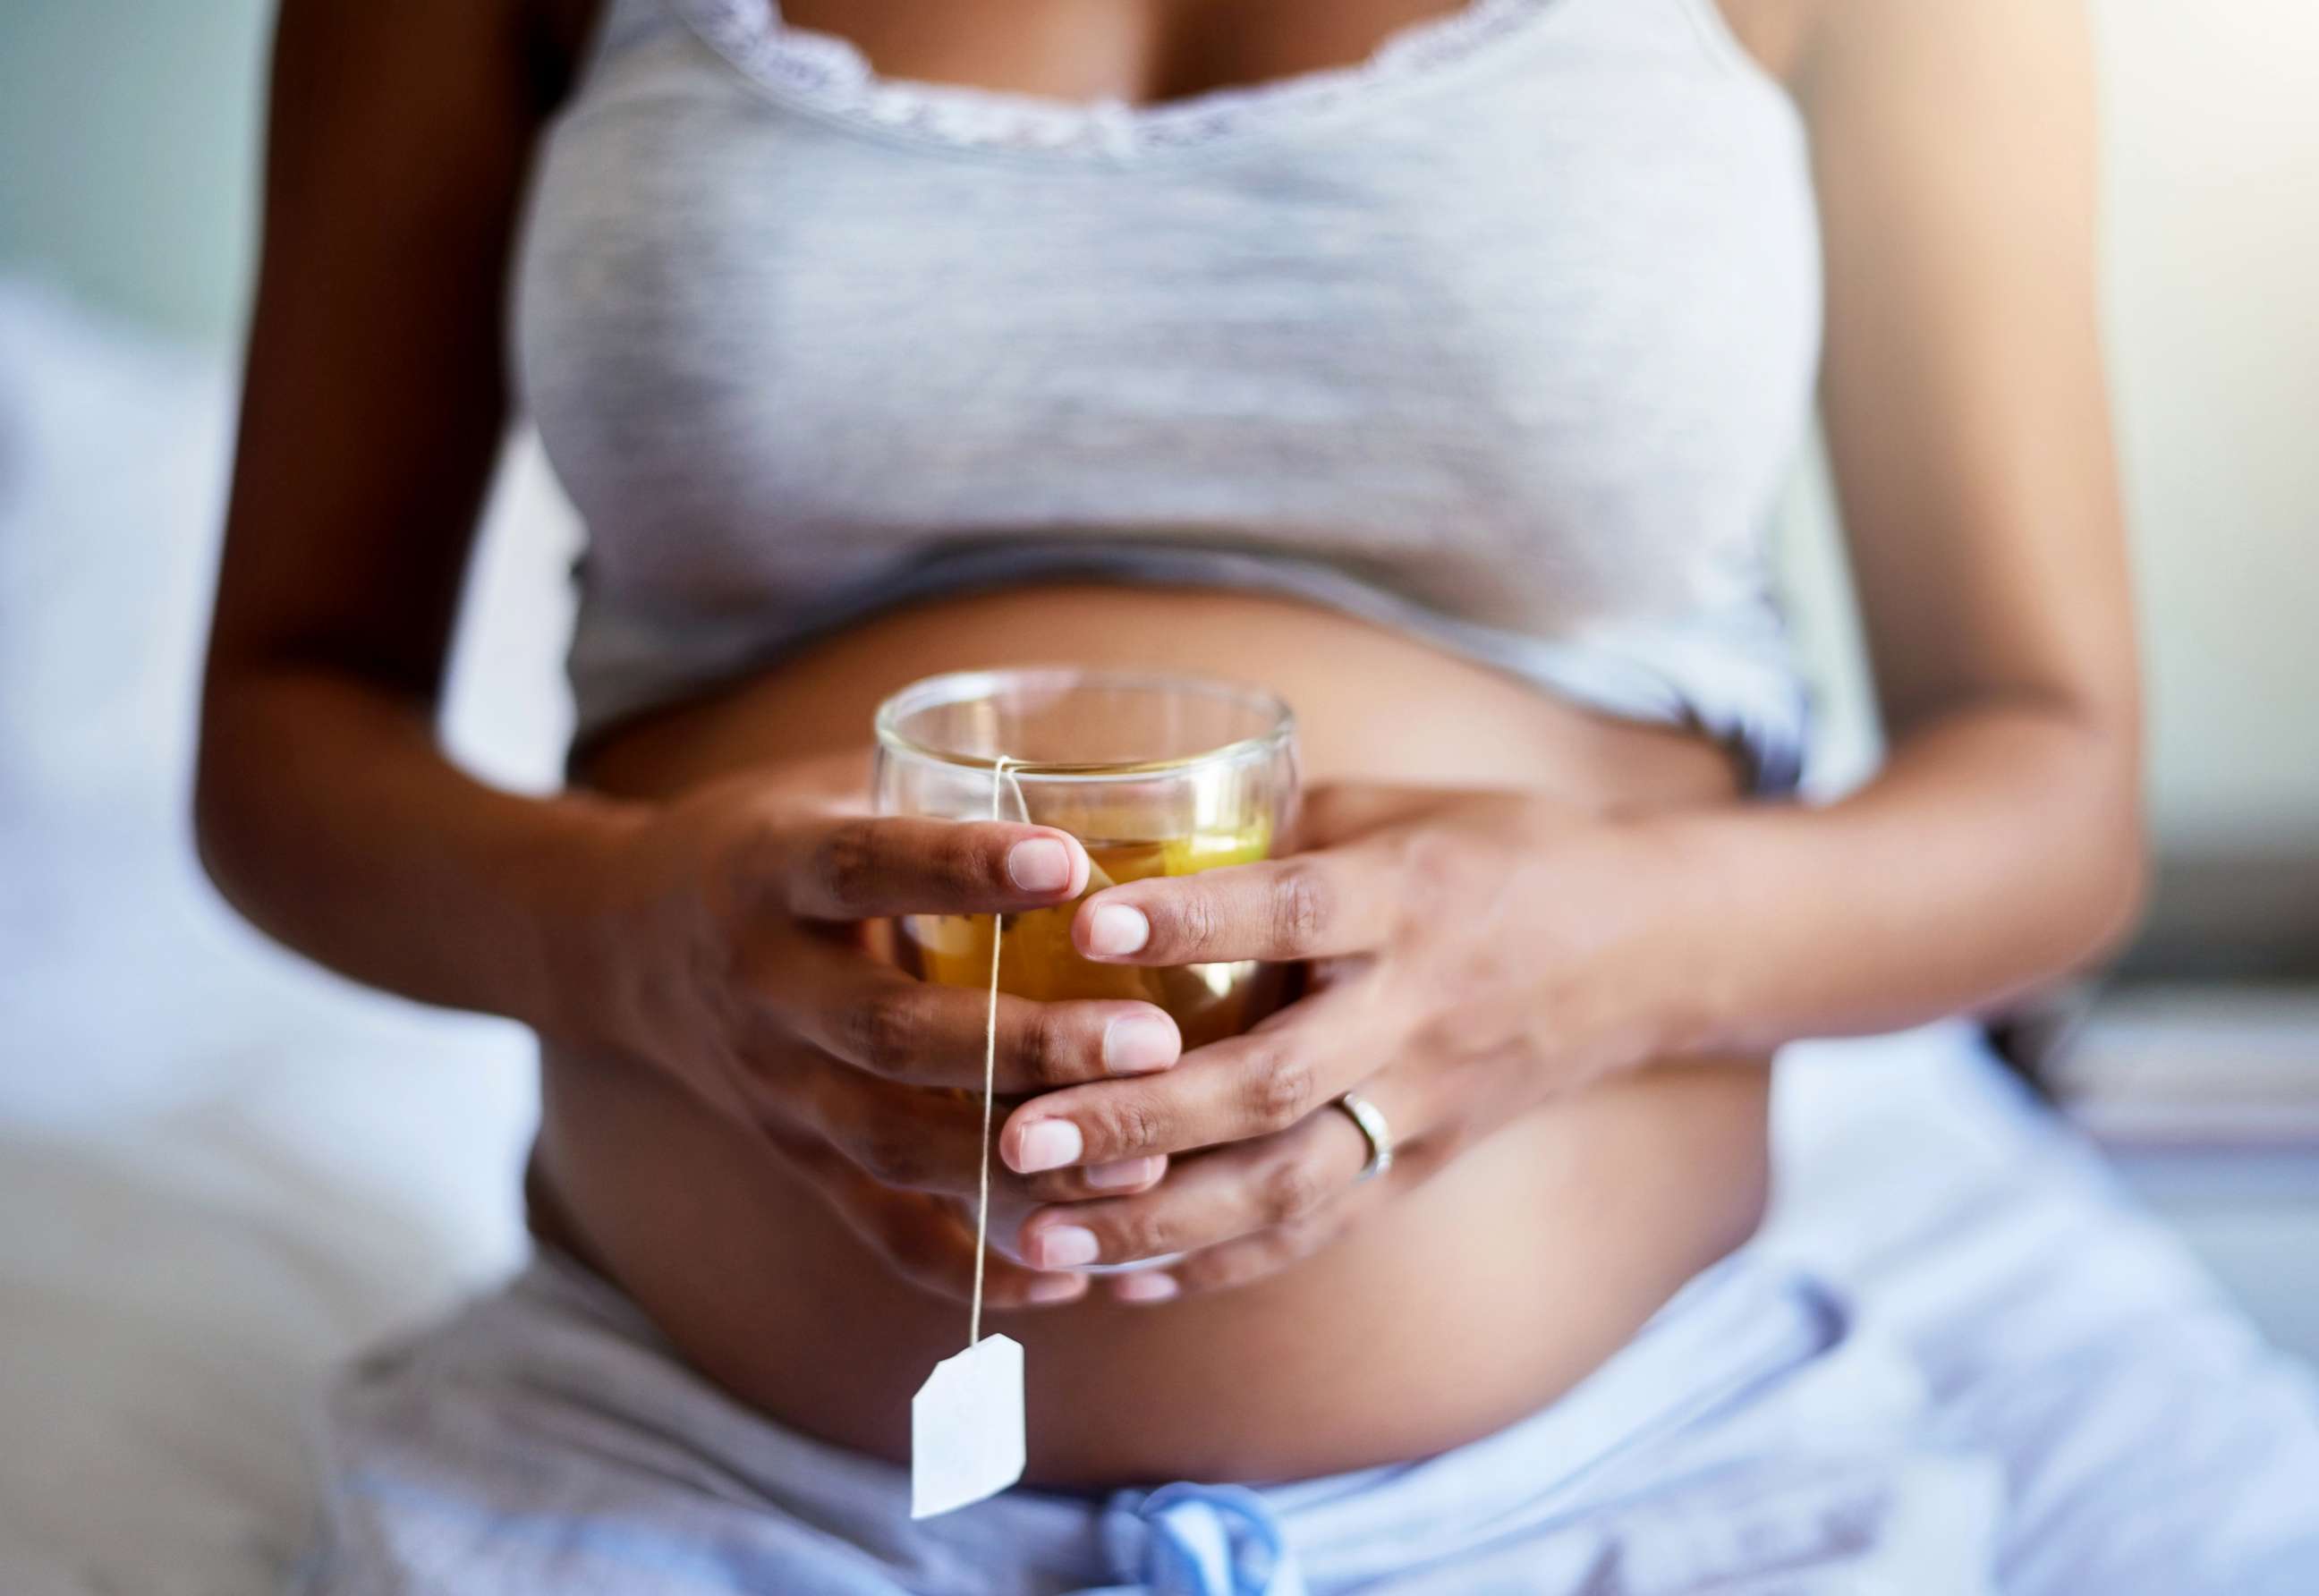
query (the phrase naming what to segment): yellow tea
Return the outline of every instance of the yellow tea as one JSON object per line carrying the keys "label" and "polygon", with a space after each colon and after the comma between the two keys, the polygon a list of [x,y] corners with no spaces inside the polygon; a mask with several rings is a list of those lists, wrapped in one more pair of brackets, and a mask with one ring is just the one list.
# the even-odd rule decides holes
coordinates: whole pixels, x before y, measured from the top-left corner
{"label": "yellow tea", "polygon": [[[1041,1000],[1138,998],[1161,1006],[1177,1021],[1187,1050],[1239,1032],[1264,1016],[1280,999],[1280,971],[1249,960],[1154,969],[1095,962],[1081,958],[1071,944],[1070,925],[1084,897],[1110,886],[1157,876],[1178,877],[1213,868],[1252,862],[1268,857],[1272,838],[1268,821],[1237,828],[1204,830],[1187,836],[1151,841],[1082,839],[1093,863],[1087,894],[1067,905],[1004,916],[997,984],[1004,992]],[[947,985],[982,988],[990,978],[990,916],[914,915],[905,917],[900,942],[906,959],[922,978]]]}

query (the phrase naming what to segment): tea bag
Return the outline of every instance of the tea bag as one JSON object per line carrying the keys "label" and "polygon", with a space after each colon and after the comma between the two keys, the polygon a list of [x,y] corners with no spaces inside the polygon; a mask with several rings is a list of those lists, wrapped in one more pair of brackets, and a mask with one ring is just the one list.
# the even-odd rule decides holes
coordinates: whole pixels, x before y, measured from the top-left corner
{"label": "tea bag", "polygon": [[[975,1265],[968,1348],[937,1365],[912,1402],[912,1519],[944,1513],[994,1495],[1020,1480],[1026,1460],[1023,1348],[1009,1337],[979,1335],[989,1205],[989,1164],[995,1088],[996,1026],[1004,919],[994,915],[987,1015],[981,1160],[977,1208]],[[997,757],[992,771],[991,820],[997,821],[1010,759]],[[1017,813],[1027,823],[1027,809],[1018,780],[1013,780]]]}
{"label": "tea bag", "polygon": [[1024,1352],[1021,1345],[1005,1335],[992,1335],[937,1365],[912,1403],[912,1519],[939,1515],[985,1499],[1009,1487],[1021,1477],[1027,1458],[1024,1404]]}

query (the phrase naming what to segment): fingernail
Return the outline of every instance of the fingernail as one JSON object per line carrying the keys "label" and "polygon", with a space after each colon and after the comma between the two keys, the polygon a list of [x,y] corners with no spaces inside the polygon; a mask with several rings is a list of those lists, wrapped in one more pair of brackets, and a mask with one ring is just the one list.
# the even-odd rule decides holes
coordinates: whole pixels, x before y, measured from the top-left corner
{"label": "fingernail", "polygon": [[1007,853],[1007,871],[1015,887],[1026,891],[1048,892],[1068,888],[1073,871],[1069,850],[1059,840],[1042,837],[1015,843]]}
{"label": "fingernail", "polygon": [[1132,1273],[1114,1277],[1114,1295],[1123,1302],[1144,1303],[1166,1301],[1178,1295],[1180,1289],[1178,1282],[1169,1275],[1157,1271]]}
{"label": "fingernail", "polygon": [[1068,1121],[1049,1119],[1035,1121],[1025,1126],[1019,1136],[1016,1159],[1011,1161],[1018,1173],[1030,1174],[1067,1166],[1079,1159],[1083,1150],[1083,1139],[1078,1126]]}
{"label": "fingernail", "polygon": [[1025,1299],[1034,1303],[1056,1303],[1075,1299],[1084,1294],[1088,1288],[1089,1277],[1083,1275],[1069,1276],[1046,1276],[1033,1279],[1024,1289]]}
{"label": "fingernail", "polygon": [[1116,1076],[1159,1070],[1175,1062],[1180,1052],[1180,1037],[1174,1022],[1159,1014],[1137,1014],[1116,1018],[1105,1030],[1103,1047],[1104,1062],[1108,1072]]}
{"label": "fingernail", "polygon": [[1090,1230],[1077,1226],[1059,1225],[1041,1231],[1032,1240],[1031,1260],[1035,1267],[1049,1269],[1069,1268],[1095,1262],[1099,1253],[1097,1239]]}
{"label": "fingernail", "polygon": [[1149,921],[1142,913],[1126,905],[1110,904],[1096,906],[1090,918],[1088,933],[1088,950],[1096,955],[1113,957],[1133,953],[1145,946],[1150,935]]}
{"label": "fingernail", "polygon": [[1090,1166],[1083,1173],[1087,1186],[1099,1189],[1113,1189],[1144,1186],[1159,1178],[1164,1168],[1164,1159],[1155,1155]]}

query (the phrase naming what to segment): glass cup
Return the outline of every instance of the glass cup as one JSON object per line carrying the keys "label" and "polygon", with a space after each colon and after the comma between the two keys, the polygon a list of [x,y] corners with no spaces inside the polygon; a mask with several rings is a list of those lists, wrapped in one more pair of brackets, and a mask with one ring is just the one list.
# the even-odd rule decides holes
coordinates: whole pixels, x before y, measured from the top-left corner
{"label": "glass cup", "polygon": [[[1186,676],[1058,667],[957,672],[923,680],[893,695],[877,711],[876,800],[881,814],[988,819],[997,784],[999,818],[1059,827],[1080,840],[1093,862],[1087,892],[1132,880],[1259,861],[1289,843],[1298,796],[1294,717],[1283,701],[1258,689]],[[1163,969],[1093,963],[1076,953],[1069,932],[1081,899],[1004,917],[997,979],[1001,991],[1034,999],[1132,998],[1157,1004],[1176,1020],[1187,1050],[1245,1030],[1283,1001],[1285,969],[1240,960]],[[915,914],[898,923],[898,957],[926,980],[982,990],[990,981],[992,916]],[[1014,1229],[994,1208],[993,1240],[1011,1254]]]}

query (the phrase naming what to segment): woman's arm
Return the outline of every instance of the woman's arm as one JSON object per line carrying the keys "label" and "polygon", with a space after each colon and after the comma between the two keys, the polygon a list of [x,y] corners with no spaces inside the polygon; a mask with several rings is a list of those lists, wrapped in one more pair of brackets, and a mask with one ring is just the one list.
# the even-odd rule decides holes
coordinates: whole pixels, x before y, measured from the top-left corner
{"label": "woman's arm", "polygon": [[519,799],[467,779],[438,752],[433,726],[452,623],[477,515],[507,425],[502,302],[514,217],[532,146],[546,112],[532,8],[515,0],[440,0],[392,7],[288,0],[275,36],[261,275],[248,356],[240,437],[204,698],[195,823],[204,864],[233,904],[269,933],[355,978],[434,1002],[510,1015],[557,1033],[597,1029],[568,1002],[591,986],[552,978],[572,952],[548,941],[575,928],[566,889],[586,875],[581,857],[602,848],[634,816],[588,797]]}
{"label": "woman's arm", "polygon": [[[1331,791],[1311,806],[1313,851],[1298,858],[1107,889],[1081,907],[1074,931],[1088,955],[1158,965],[1250,957],[1320,959],[1321,990],[1250,1034],[1196,1051],[1163,1078],[1075,1087],[1018,1107],[1000,1141],[1015,1168],[1213,1147],[1152,1194],[1032,1215],[1024,1251],[1061,1224],[1093,1230],[1103,1262],[1199,1249],[1173,1272],[1186,1287],[1216,1288],[1272,1272],[1551,1094],[1651,1059],[1762,1052],[1793,1038],[1889,1029],[1998,1002],[2096,958],[2128,924],[2142,883],[2135,673],[2128,587],[2095,319],[2093,66],[2081,0],[1824,0],[1800,42],[1799,92],[1810,122],[1827,242],[1827,427],[1892,749],[1885,768],[1859,793],[1826,807],[1750,805],[1600,818],[1523,795]],[[1367,1148],[1329,1102],[1352,1087],[1381,1105],[1403,1145],[1391,1176],[1348,1194]]]}
{"label": "woman's arm", "polygon": [[[1824,0],[1798,65],[1818,168],[1829,287],[1824,408],[1891,753],[1881,772],[1856,794],[1826,807],[1748,805],[1634,816],[1605,827],[1540,814],[1517,872],[1480,866],[1467,885],[1486,899],[1535,890],[1533,949],[1590,946],[1584,1006],[1601,1027],[1653,1054],[1762,1048],[1799,1037],[1882,1030],[1996,1003],[2097,958],[2129,924],[2143,883],[2136,672],[2130,594],[2096,319],[2093,65],[2081,0]],[[1244,956],[1243,949],[1342,952],[1337,933],[1278,934],[1325,915],[1376,919],[1365,894],[1437,904],[1421,873],[1460,869],[1456,839],[1392,829],[1398,859],[1337,872],[1328,852],[1277,865],[1129,886],[1093,899],[1080,918],[1132,901],[1151,922],[1136,962]]]}
{"label": "woman's arm", "polygon": [[1825,808],[1708,814],[1658,825],[1676,871],[1708,909],[1683,963],[1699,976],[1698,1008],[1668,1040],[1686,1045],[1757,1046],[1805,1035],[1880,1030],[2002,1001],[2098,957],[2128,927],[2143,883],[2136,672],[2131,601],[2096,313],[2097,130],[2092,54],[2083,0],[1839,0],[1827,4],[1798,65],[1824,220],[1828,306],[1823,410],[1890,753],[1882,771],[1858,794]]}
{"label": "woman's arm", "polygon": [[[505,795],[460,773],[437,747],[433,723],[472,531],[506,422],[502,308],[518,198],[563,59],[527,0],[413,0],[393,5],[287,0],[277,34],[265,252],[204,703],[196,820],[204,863],[234,905],[283,941],[360,980],[426,1000],[510,1015],[628,1068],[657,1071],[761,1140],[900,1273],[961,1297],[976,1277],[974,1238],[938,1195],[975,1192],[983,1146],[979,1105],[950,1090],[983,1081],[986,1014],[980,994],[923,986],[866,954],[857,924],[899,912],[985,913],[1054,906],[1082,888],[1089,865],[1078,843],[1047,827],[866,818],[824,761],[776,763],[665,806]],[[1173,1062],[1174,1027],[1149,1004],[1006,1000],[997,1011],[996,1068],[1003,1089],[1026,1092]],[[994,1307],[1069,1300],[1087,1284],[991,1259],[985,1282]],[[1069,1201],[1096,1189],[1079,1170],[1023,1180],[1001,1171],[1000,1195],[1017,1203]],[[1149,1186],[1165,1167],[1109,1171],[1114,1187]]]}

